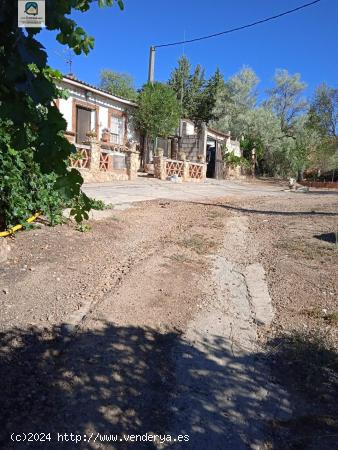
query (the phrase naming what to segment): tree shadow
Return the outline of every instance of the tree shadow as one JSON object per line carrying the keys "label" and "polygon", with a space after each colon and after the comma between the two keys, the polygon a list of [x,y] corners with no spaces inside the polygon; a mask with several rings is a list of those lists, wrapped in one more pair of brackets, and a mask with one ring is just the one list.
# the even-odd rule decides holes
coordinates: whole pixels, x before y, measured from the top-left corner
{"label": "tree shadow", "polygon": [[[64,326],[54,329],[52,337],[35,328],[24,330],[15,329],[0,335],[2,353],[0,375],[2,382],[1,423],[8,426],[1,428],[0,439],[3,448],[10,448],[7,432],[27,432],[76,433],[82,435],[92,432],[105,434],[142,433],[164,428],[166,420],[164,413],[167,396],[172,380],[172,373],[168,356],[164,350],[178,336],[174,333],[160,334],[152,330],[133,327],[119,327],[99,322],[95,331],[80,331],[71,337],[63,337]],[[71,442],[46,442],[46,448],[95,448],[94,443],[83,443],[76,445]],[[152,443],[138,444],[138,448],[157,448]],[[13,448],[34,448],[34,446],[15,444]],[[118,448],[130,448],[122,443]]]}
{"label": "tree shadow", "polygon": [[208,206],[219,207],[232,211],[241,212],[251,214],[265,215],[298,216],[329,216],[338,217],[338,212],[314,211],[315,210],[309,211],[285,211],[267,210],[263,210],[251,209],[237,206],[233,206],[225,204],[214,204],[202,202],[194,202],[199,204]]}
{"label": "tree shadow", "polygon": [[270,350],[269,359],[272,374],[280,385],[286,386],[293,400],[293,416],[285,420],[273,420],[272,425],[274,436],[274,449],[279,450],[295,449],[306,450],[332,450],[338,448],[338,415],[337,411],[338,397],[338,360],[336,350],[323,331],[317,330],[304,330],[280,335],[269,340],[267,344]]}
{"label": "tree shadow", "polygon": [[[282,391],[278,385],[271,386],[271,392],[267,395],[269,379],[263,355],[259,352],[252,354],[234,350],[228,339],[219,336],[201,337],[194,346],[175,331],[161,333],[149,328],[116,326],[110,323],[98,322],[94,330],[80,330],[70,338],[62,338],[59,328],[54,329],[52,335],[36,328],[18,329],[1,333],[1,413],[0,444],[2,448],[59,448],[156,449],[165,448],[203,450],[249,449],[249,445],[268,441],[274,437],[270,433],[272,421],[277,417],[283,419]],[[189,435],[189,442],[117,442],[87,442],[91,433],[105,435],[143,435],[147,433],[164,434],[169,433],[175,438],[178,434]],[[43,444],[10,442],[10,434],[14,433],[52,433],[52,441]],[[72,433],[81,435],[81,443],[57,441],[57,433]]]}

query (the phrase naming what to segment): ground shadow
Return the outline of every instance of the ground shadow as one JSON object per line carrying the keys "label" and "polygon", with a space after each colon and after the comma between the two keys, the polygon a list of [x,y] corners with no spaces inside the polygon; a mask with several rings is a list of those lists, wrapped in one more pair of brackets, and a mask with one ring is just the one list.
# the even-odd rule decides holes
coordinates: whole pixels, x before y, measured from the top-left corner
{"label": "ground shadow", "polygon": [[246,208],[238,206],[233,206],[225,204],[214,204],[202,202],[193,202],[203,205],[223,208],[227,210],[246,213],[251,214],[265,215],[298,216],[329,216],[338,217],[338,212],[314,211],[315,210],[309,211],[287,211],[265,210],[261,210]]}
{"label": "ground shadow", "polygon": [[281,335],[269,340],[267,345],[270,350],[267,357],[272,374],[280,385],[287,387],[292,399],[293,416],[285,420],[272,420],[274,450],[310,450],[325,449],[329,450],[338,449],[338,414],[337,410],[338,398],[338,362],[337,353],[324,332],[317,330],[305,330]]}
{"label": "ground shadow", "polygon": [[324,233],[319,235],[315,235],[314,237],[319,240],[330,243],[335,244],[337,243],[337,237],[336,233],[332,232],[330,233]]}
{"label": "ground shadow", "polygon": [[[16,329],[10,332],[1,334],[1,356],[0,377],[2,381],[0,418],[3,425],[0,434],[1,448],[36,448],[34,444],[11,444],[9,437],[10,432],[29,433],[51,432],[54,437],[53,441],[45,443],[44,448],[84,448],[96,448],[93,442],[82,442],[77,445],[73,442],[56,442],[56,433],[75,433],[84,436],[92,432],[104,434],[140,433],[161,430],[165,427],[166,419],[164,412],[172,377],[168,355],[165,350],[178,335],[172,333],[160,334],[148,329],[128,327],[117,327],[99,322],[96,331],[79,332],[72,337],[62,336],[66,327],[54,328],[52,337],[34,327],[24,331]],[[137,448],[157,448],[152,443],[138,444]],[[131,444],[120,443],[117,448],[132,448]],[[104,448],[115,448],[108,445]]]}
{"label": "ground shadow", "polygon": [[316,189],[318,190],[310,190],[308,194],[307,192],[307,195],[334,195],[338,196],[338,191],[337,189],[333,190],[320,190]]}
{"label": "ground shadow", "polygon": [[[257,370],[257,360],[264,360],[262,353],[234,356],[229,346],[229,341],[217,336],[205,340],[202,347],[197,348],[188,343],[176,332],[160,333],[152,329],[136,327],[121,327],[108,323],[98,322],[96,330],[80,331],[68,340],[59,335],[59,329],[54,329],[52,335],[36,328],[24,330],[16,329],[1,334],[1,362],[0,366],[1,390],[1,418],[0,442],[1,448],[63,448],[152,449],[167,448],[200,450],[239,450],[249,448],[253,428],[258,426],[256,422],[263,400],[252,393],[266,381],[266,369]],[[162,435],[169,432],[189,434],[189,442],[158,444],[151,442],[120,442],[116,445],[112,443],[88,441],[90,434],[113,435],[156,433]],[[52,441],[43,443],[12,443],[9,436],[13,433],[52,433]],[[81,436],[82,442],[57,442],[57,433],[73,433]],[[179,358],[181,386],[176,386],[174,363]],[[237,388],[230,401],[224,402],[229,386]],[[267,418],[262,425],[268,440],[271,418]],[[277,402],[280,395],[277,386],[272,398]],[[240,412],[247,420],[238,419]]]}

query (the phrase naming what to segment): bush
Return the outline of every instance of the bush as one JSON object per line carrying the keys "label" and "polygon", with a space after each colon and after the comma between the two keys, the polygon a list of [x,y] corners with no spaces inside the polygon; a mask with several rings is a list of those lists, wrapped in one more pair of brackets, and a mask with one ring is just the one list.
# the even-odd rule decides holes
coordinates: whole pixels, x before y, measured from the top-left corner
{"label": "bush", "polygon": [[232,152],[228,152],[224,151],[223,156],[223,158],[227,165],[231,167],[233,167],[240,166],[240,167],[249,169],[251,167],[251,163],[245,158],[241,156],[237,156]]}

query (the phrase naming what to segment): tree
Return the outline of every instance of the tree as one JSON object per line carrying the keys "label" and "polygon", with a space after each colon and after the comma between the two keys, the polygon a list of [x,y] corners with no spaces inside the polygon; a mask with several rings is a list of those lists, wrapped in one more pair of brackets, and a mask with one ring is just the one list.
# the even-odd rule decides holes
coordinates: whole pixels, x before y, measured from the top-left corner
{"label": "tree", "polygon": [[215,108],[216,106],[217,99],[221,93],[224,88],[224,79],[221,71],[217,68],[214,74],[206,83],[204,90],[201,92],[196,110],[195,121],[205,122],[207,124],[218,119]]}
{"label": "tree", "polygon": [[[272,175],[300,175],[307,166],[309,156],[316,145],[315,134],[305,129],[305,120],[297,114],[292,119],[293,132],[291,136],[291,129],[282,129],[282,117],[278,108],[279,104],[276,90],[273,97],[274,102],[272,107],[271,99],[257,107],[257,89],[258,79],[255,73],[249,68],[244,68],[225,83],[223,91],[216,104],[216,113],[218,117],[215,126],[231,133],[241,139],[241,146],[247,159],[251,159],[251,151],[255,149],[259,171],[268,173]],[[284,82],[283,86],[289,93],[291,92]]]}
{"label": "tree", "polygon": [[234,136],[240,137],[242,134],[246,119],[245,120],[246,113],[255,107],[257,99],[257,85],[259,80],[254,71],[251,68],[245,67],[227,81],[226,81],[217,98],[216,104],[213,113],[216,118],[217,119],[213,122],[214,126],[225,132],[231,131]]}
{"label": "tree", "polygon": [[203,122],[208,123],[216,118],[215,111],[216,102],[217,98],[224,86],[224,80],[221,72],[218,68],[208,81],[205,80],[205,72],[198,63],[193,72],[190,62],[186,56],[182,56],[178,62],[178,67],[172,72],[168,83],[174,91],[178,100],[182,106],[182,116],[191,120],[198,126]]}
{"label": "tree", "polygon": [[313,155],[318,154],[318,150],[321,144],[321,135],[315,130],[306,126],[307,118],[304,114],[296,120],[294,124],[293,137],[293,141],[289,147],[289,150],[287,156],[291,171],[300,179],[302,179],[304,170],[310,166]]}
{"label": "tree", "polygon": [[177,99],[182,106],[182,116],[193,120],[197,119],[202,90],[205,83],[205,74],[199,63],[191,74],[191,64],[186,56],[182,56],[178,61],[178,67],[173,70],[168,83],[175,93]]}
{"label": "tree", "polygon": [[338,113],[338,89],[330,87],[324,83],[317,87],[314,97],[311,103],[308,116],[309,118],[308,122],[310,126],[318,131],[325,136],[337,137]]}
{"label": "tree", "polygon": [[134,80],[129,74],[117,72],[105,69],[101,71],[100,78],[100,87],[113,95],[133,101],[137,100],[137,92],[134,85]]}
{"label": "tree", "polygon": [[144,86],[141,91],[138,98],[138,107],[135,113],[134,118],[137,126],[144,135],[147,135],[152,138],[161,137],[165,138],[174,133],[178,126],[181,112],[180,105],[172,88],[165,84],[157,82],[153,84],[149,83]]}
{"label": "tree", "polygon": [[203,90],[205,83],[205,72],[198,63],[190,78],[186,94],[186,101],[187,117],[194,121],[197,123],[202,119],[199,117],[200,105],[202,100]]}
{"label": "tree", "polygon": [[[75,149],[64,136],[66,125],[53,100],[66,95],[55,86],[55,79],[61,78],[61,74],[47,66],[47,56],[42,46],[34,36],[40,32],[40,28],[27,28],[25,31],[17,26],[17,3],[10,0],[3,0],[0,4],[0,127],[0,214],[4,226],[8,226],[23,220],[30,214],[39,209],[46,213],[50,212],[53,208],[73,198],[81,208],[74,212],[79,220],[88,217],[86,211],[90,208],[88,199],[83,194],[80,201],[80,191],[83,180],[78,171],[69,169],[67,162],[70,155]],[[83,12],[89,9],[94,0],[74,0],[70,2],[46,2],[47,30],[56,31],[56,40],[74,50],[75,54],[87,53],[93,48],[94,40],[73,20],[68,17],[73,10]],[[115,0],[99,0],[99,6],[112,6]],[[123,7],[122,0],[118,0],[119,7]]]}
{"label": "tree", "polygon": [[190,83],[190,79],[191,65],[187,57],[184,54],[178,61],[178,67],[173,70],[170,76],[168,83],[175,93],[178,101],[182,104],[182,114],[184,117],[188,117],[188,104],[190,103],[188,99],[188,95]]}
{"label": "tree", "polygon": [[300,74],[290,75],[287,70],[281,69],[276,70],[274,79],[275,85],[272,89],[266,90],[269,97],[265,105],[270,108],[276,115],[279,118],[281,130],[288,135],[292,135],[293,127],[298,116],[306,110],[307,106],[307,102],[301,97],[306,86],[306,83],[302,82]]}

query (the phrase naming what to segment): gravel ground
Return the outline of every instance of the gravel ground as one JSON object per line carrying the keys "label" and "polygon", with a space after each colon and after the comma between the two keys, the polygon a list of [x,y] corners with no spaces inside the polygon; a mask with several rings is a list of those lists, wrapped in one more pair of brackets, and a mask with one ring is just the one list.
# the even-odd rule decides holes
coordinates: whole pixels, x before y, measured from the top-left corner
{"label": "gravel ground", "polygon": [[[284,194],[280,196],[236,197],[195,203],[167,201],[141,202],[131,209],[116,212],[111,218],[93,224],[92,232],[78,233],[70,226],[47,227],[17,234],[11,245],[10,259],[0,267],[0,303],[2,403],[0,440],[3,448],[37,448],[37,443],[12,444],[8,436],[13,432],[51,432],[53,439],[38,448],[61,448],[55,439],[56,432],[73,432],[87,438],[92,433],[159,433],[184,431],[192,436],[202,433],[218,437],[211,448],[229,449],[235,441],[238,448],[335,448],[338,422],[334,406],[337,399],[333,358],[337,349],[338,249],[330,240],[338,221],[338,195]],[[225,387],[221,384],[225,376],[221,341],[213,339],[207,354],[194,345],[194,337],[203,316],[216,321],[217,306],[214,301],[219,261],[226,261],[226,269],[239,271],[252,264],[259,264],[264,268],[275,315],[272,325],[255,328],[254,345],[238,367],[238,360],[230,360],[227,365],[235,370],[231,390],[238,383],[238,393],[243,391],[243,377],[249,382],[255,378],[256,391],[267,380],[275,384],[274,396],[267,388],[264,398],[271,396],[270,406],[276,402],[276,393],[288,391],[291,396],[292,417],[270,416],[263,418],[264,425],[254,437],[248,431],[247,423],[254,409],[260,408],[259,394],[254,402],[230,403],[224,401]],[[218,361],[210,374],[217,382],[208,401],[196,391],[202,383],[210,383],[210,378],[200,377],[200,382],[188,383],[187,408],[183,411],[175,399],[180,391],[178,384],[182,378],[190,380],[193,373],[190,366],[181,362],[188,357],[202,372],[214,357]],[[249,331],[242,327],[242,311],[232,320],[231,288],[224,295],[224,327],[209,326],[223,338],[229,335],[229,323],[235,324],[238,339],[251,335],[255,321],[251,316]],[[119,445],[83,441],[77,444],[63,442],[63,448],[164,448],[167,444],[123,442]],[[245,223],[245,240],[238,235],[239,223]],[[206,411],[213,411],[217,416],[214,427]],[[188,411],[195,411],[200,422],[192,421]],[[304,363],[314,358],[303,378]],[[242,371],[258,360],[255,371]],[[181,445],[175,448],[200,448],[195,445]],[[319,365],[325,368],[325,373],[312,370]],[[318,332],[326,336],[323,341],[317,337]],[[229,352],[228,344],[224,344],[223,351]]]}

